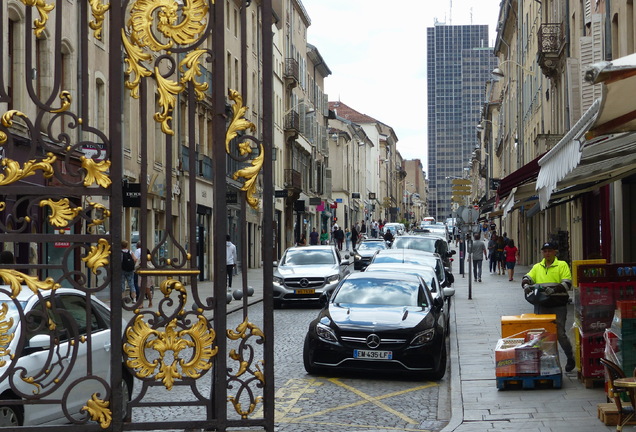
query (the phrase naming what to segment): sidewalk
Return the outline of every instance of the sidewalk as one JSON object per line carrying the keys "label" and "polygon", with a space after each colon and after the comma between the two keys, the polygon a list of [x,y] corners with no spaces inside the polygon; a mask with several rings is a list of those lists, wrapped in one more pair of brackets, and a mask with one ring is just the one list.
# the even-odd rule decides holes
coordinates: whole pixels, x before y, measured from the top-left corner
{"label": "sidewalk", "polygon": [[[577,370],[567,373],[563,372],[562,389],[498,390],[496,386],[494,348],[501,334],[501,315],[519,315],[533,312],[532,305],[525,301],[520,284],[521,278],[530,268],[517,265],[513,282],[509,282],[507,275],[490,274],[485,260],[481,282],[472,282],[472,300],[468,299],[468,273],[464,279],[459,273],[459,263],[456,259],[453,267],[455,278],[455,294],[451,313],[454,318],[450,336],[451,392],[452,411],[451,420],[443,432],[526,431],[570,431],[585,432],[614,431],[616,426],[606,426],[597,418],[597,404],[607,402],[603,388],[586,389],[577,377]],[[568,314],[568,330],[572,326],[573,312],[571,305]],[[560,351],[562,369],[565,365],[565,355]]]}

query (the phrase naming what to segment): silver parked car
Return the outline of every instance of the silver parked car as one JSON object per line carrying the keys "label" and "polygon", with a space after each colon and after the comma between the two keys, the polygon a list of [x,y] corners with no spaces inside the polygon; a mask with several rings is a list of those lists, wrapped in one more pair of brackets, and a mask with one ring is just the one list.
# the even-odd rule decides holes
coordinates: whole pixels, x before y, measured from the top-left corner
{"label": "silver parked car", "polygon": [[335,246],[329,245],[321,245],[319,246],[305,246],[291,247],[286,250],[279,263],[274,262],[273,291],[274,306],[279,307],[288,302],[298,302],[317,301],[322,293],[334,289],[337,285],[350,271],[349,254],[342,256]]}

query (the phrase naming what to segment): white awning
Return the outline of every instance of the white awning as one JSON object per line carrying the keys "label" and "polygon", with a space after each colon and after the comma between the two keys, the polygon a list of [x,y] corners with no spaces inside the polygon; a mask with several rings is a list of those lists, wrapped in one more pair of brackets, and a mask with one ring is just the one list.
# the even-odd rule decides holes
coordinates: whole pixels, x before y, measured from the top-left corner
{"label": "white awning", "polygon": [[506,218],[508,212],[511,211],[514,205],[515,201],[515,194],[517,190],[517,187],[514,187],[508,196],[504,201],[501,206],[502,212],[502,219]]}
{"label": "white awning", "polygon": [[544,156],[538,162],[540,169],[537,177],[536,188],[538,192],[540,208],[543,209],[547,207],[550,197],[558,182],[579,165],[581,157],[581,142],[584,138],[584,136],[593,123],[600,109],[601,101],[597,99],[561,140]]}
{"label": "white awning", "polygon": [[603,93],[599,114],[585,138],[590,139],[603,135],[636,130],[636,99],[631,96],[636,88],[636,53],[615,60],[596,63],[590,66],[585,75],[585,80],[595,84],[603,82]]}

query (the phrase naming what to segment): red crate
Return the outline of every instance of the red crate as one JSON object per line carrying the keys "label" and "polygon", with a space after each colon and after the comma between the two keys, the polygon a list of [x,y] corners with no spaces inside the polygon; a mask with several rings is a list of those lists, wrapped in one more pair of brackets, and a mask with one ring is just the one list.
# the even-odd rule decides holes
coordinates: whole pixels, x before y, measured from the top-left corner
{"label": "red crate", "polygon": [[636,300],[636,281],[632,282],[619,282],[614,292],[615,301]]}
{"label": "red crate", "polygon": [[636,300],[623,300],[616,302],[616,309],[619,311],[621,319],[625,319],[636,318]]}
{"label": "red crate", "polygon": [[581,356],[582,360],[589,358],[596,358],[604,356],[605,349],[605,345],[604,332],[596,332],[592,333],[581,333]]}
{"label": "red crate", "polygon": [[601,332],[611,327],[614,315],[615,305],[609,306],[580,306],[575,309],[575,320],[582,332],[587,333]]}
{"label": "red crate", "polygon": [[618,284],[614,282],[605,282],[595,283],[583,282],[579,284],[579,290],[580,302],[582,306],[609,306],[614,304],[614,291],[618,288]]}
{"label": "red crate", "polygon": [[585,359],[581,359],[581,375],[586,378],[599,377],[604,377],[604,368],[600,361],[603,356],[602,354],[598,357],[589,357]]}

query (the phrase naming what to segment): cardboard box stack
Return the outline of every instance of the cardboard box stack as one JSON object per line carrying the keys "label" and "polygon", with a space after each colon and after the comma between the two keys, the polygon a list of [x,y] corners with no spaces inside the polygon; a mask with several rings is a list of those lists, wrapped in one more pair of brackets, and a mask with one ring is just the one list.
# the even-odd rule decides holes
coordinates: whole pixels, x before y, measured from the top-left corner
{"label": "cardboard box stack", "polygon": [[543,329],[529,329],[508,337],[500,338],[495,349],[496,371],[496,377],[550,376],[562,373],[559,363],[556,333],[547,331]]}

